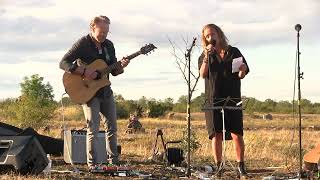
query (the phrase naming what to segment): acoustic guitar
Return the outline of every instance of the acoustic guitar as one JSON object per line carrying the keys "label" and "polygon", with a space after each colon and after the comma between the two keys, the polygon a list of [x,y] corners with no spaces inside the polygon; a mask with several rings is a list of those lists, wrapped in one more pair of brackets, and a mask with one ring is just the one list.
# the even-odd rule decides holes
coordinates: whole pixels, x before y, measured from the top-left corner
{"label": "acoustic guitar", "polygon": [[303,160],[304,158],[304,162],[306,169],[307,169],[311,171],[313,171],[317,169],[317,164],[320,163],[320,142],[316,147],[304,155]]}
{"label": "acoustic guitar", "polygon": [[[109,66],[105,63],[105,61],[101,59],[97,59],[90,64],[85,66],[87,70],[90,69],[101,72],[101,78],[96,80],[92,80],[84,78],[82,76],[65,72],[63,76],[63,84],[65,88],[66,92],[69,96],[72,102],[79,104],[84,104],[88,102],[96,93],[99,89],[103,87],[112,84],[107,77],[106,74],[110,73],[112,70],[117,69],[121,67],[120,61],[117,62]],[[138,51],[126,57],[126,58],[130,60],[142,54],[146,55],[152,51],[157,48],[153,44],[149,44],[144,46]]]}

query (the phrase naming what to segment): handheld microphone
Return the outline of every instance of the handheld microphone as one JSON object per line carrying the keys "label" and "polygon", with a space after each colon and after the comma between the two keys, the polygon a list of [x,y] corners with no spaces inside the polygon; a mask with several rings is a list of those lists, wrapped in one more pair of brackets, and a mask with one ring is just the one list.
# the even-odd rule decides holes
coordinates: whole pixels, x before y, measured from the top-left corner
{"label": "handheld microphone", "polygon": [[[215,47],[216,45],[216,40],[213,40],[209,41],[207,46],[211,45],[211,46]],[[214,54],[215,52],[214,50],[212,53],[211,49],[207,49],[209,54]]]}
{"label": "handheld microphone", "polygon": [[210,44],[215,47],[216,45],[216,39],[215,41],[214,39],[210,41],[208,45]]}
{"label": "handheld microphone", "polygon": [[[206,47],[208,59],[208,61],[210,65],[212,61],[212,57],[209,55],[212,55],[216,53],[215,51],[211,51],[211,49],[207,49]],[[216,40],[212,39],[214,40],[209,41],[207,45],[207,46],[211,45],[211,46],[215,47],[216,43]]]}
{"label": "handheld microphone", "polygon": [[302,27],[301,26],[300,24],[296,24],[295,27],[295,29],[298,33],[300,31]]}

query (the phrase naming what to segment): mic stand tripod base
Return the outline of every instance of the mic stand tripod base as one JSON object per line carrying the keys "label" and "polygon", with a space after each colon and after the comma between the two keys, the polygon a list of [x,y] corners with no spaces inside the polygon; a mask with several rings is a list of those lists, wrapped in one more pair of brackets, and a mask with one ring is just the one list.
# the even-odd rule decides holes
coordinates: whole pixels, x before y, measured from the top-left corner
{"label": "mic stand tripod base", "polygon": [[[232,110],[240,110],[244,109],[242,107],[226,106],[210,106],[212,107],[203,108],[203,110],[220,110],[221,108],[222,117],[222,121],[223,125],[222,129],[223,137],[223,142],[222,159],[221,164],[218,164],[218,172],[221,171],[223,172],[223,170],[226,165],[226,136],[225,119],[225,109]],[[237,169],[235,168],[229,160],[227,160],[232,168],[232,169],[238,173]]]}
{"label": "mic stand tripod base", "polygon": [[[226,165],[226,136],[225,119],[225,110],[223,109],[227,108],[226,109],[230,108],[234,108],[236,107],[223,106],[221,110],[223,123],[223,127],[222,131],[223,135],[223,145],[222,156],[222,160],[220,166],[218,168],[218,172],[221,171],[223,172],[223,170]],[[235,168],[229,160],[227,160],[232,168],[232,169],[236,170]]]}

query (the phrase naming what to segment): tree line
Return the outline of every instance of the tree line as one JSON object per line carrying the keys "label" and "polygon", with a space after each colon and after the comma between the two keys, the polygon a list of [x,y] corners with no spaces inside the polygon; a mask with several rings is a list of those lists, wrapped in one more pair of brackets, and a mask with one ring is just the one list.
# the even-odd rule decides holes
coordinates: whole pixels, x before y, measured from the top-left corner
{"label": "tree line", "polygon": [[[0,101],[0,118],[8,119],[21,127],[26,127],[31,125],[35,128],[40,127],[53,117],[55,111],[61,106],[61,102],[65,107],[72,106],[76,106],[71,101],[69,97],[64,97],[59,101],[54,101],[53,89],[51,85],[43,82],[43,78],[36,74],[26,78],[20,83],[21,91],[21,95],[17,98],[8,98]],[[133,113],[141,117],[151,117],[151,118],[163,116],[169,112],[186,112],[187,107],[188,97],[185,95],[180,96],[176,102],[170,97],[162,100],[158,100],[154,98],[146,98],[144,96],[137,100],[126,100],[121,94],[116,94],[115,97],[118,118],[128,118],[132,112]],[[243,97],[243,106],[245,109],[245,113],[251,114],[256,112],[261,113],[290,113],[297,110],[297,101],[276,101],[269,99],[262,101],[252,97]],[[320,103],[313,103],[309,100],[303,99],[300,101],[302,113],[315,114],[320,114]],[[191,104],[191,112],[201,112],[205,101],[205,96],[203,92],[202,94],[192,99]]]}
{"label": "tree line", "polygon": [[[180,96],[176,103],[172,98],[167,98],[163,100],[157,100],[153,98],[149,99],[142,97],[138,100],[126,100],[120,95],[115,96],[117,106],[118,114],[119,118],[126,118],[131,113],[135,113],[139,116],[157,117],[165,115],[168,112],[179,112],[183,113],[186,112],[188,98],[186,95]],[[284,101],[286,100],[276,101],[271,99],[267,99],[263,101],[257,99],[252,97],[242,97],[243,103],[244,112],[249,114],[258,113],[282,113],[289,114],[287,113],[297,112],[297,101]],[[302,113],[313,114],[320,114],[320,103],[313,103],[309,100],[303,98],[300,103]],[[201,112],[205,102],[205,94],[203,93],[191,100],[191,112]]]}

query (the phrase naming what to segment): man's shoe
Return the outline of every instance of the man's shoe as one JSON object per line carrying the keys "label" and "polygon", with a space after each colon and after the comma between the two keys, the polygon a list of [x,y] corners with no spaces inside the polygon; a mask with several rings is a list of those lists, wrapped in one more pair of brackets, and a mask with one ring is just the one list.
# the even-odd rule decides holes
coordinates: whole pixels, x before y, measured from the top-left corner
{"label": "man's shoe", "polygon": [[241,177],[247,177],[248,175],[248,174],[245,167],[244,162],[239,162],[239,164],[237,168],[238,171],[238,175]]}
{"label": "man's shoe", "polygon": [[104,172],[104,167],[101,165],[90,165],[89,168],[89,172],[92,173],[100,173]]}

